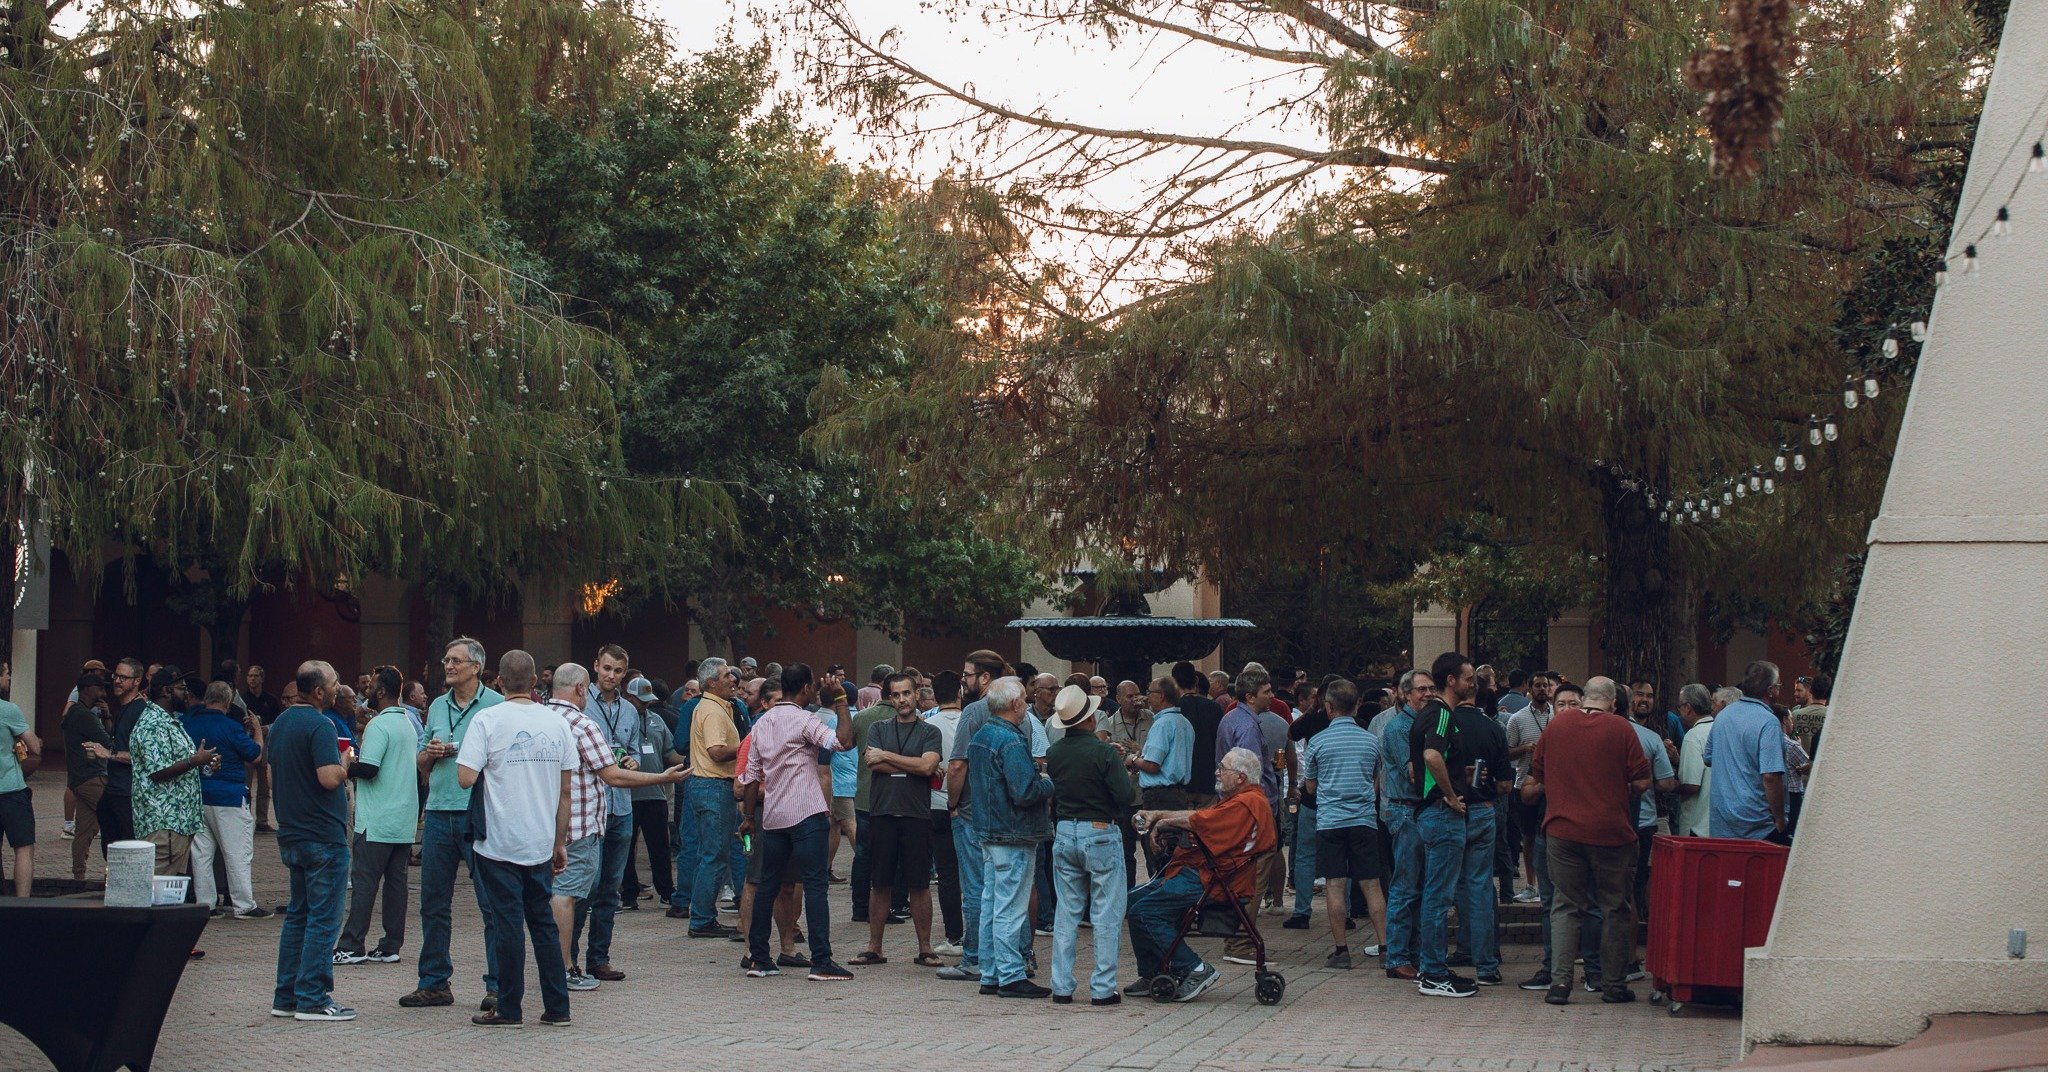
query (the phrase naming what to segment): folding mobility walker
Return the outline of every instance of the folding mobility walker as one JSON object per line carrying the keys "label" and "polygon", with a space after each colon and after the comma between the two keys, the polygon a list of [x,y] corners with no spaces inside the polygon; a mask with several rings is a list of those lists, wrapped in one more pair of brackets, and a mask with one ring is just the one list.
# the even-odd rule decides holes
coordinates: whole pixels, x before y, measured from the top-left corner
{"label": "folding mobility walker", "polygon": [[[1253,946],[1255,963],[1255,995],[1258,1003],[1269,1006],[1278,1004],[1284,995],[1286,981],[1280,972],[1267,969],[1264,943],[1246,899],[1240,899],[1231,892],[1231,880],[1255,867],[1253,860],[1247,860],[1227,874],[1222,872],[1213,854],[1199,838],[1187,840],[1199,847],[1206,861],[1205,882],[1201,900],[1183,914],[1174,942],[1162,954],[1162,964],[1170,964],[1173,955],[1191,934],[1209,938],[1228,939],[1243,935]],[[1156,1002],[1171,1002],[1179,984],[1170,973],[1162,973],[1152,981],[1152,994]]]}

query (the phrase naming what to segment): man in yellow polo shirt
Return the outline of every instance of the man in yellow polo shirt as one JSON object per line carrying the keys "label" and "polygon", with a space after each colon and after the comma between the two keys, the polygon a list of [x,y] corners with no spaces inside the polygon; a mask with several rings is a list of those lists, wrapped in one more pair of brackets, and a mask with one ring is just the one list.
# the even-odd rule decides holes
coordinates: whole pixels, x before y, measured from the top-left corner
{"label": "man in yellow polo shirt", "polygon": [[695,825],[698,862],[690,887],[690,934],[691,938],[727,938],[737,931],[717,921],[717,898],[721,866],[725,863],[736,822],[733,782],[740,739],[731,700],[736,684],[725,660],[713,656],[700,663],[699,672],[703,692],[692,718],[689,751],[692,776],[686,784],[686,801],[691,822]]}

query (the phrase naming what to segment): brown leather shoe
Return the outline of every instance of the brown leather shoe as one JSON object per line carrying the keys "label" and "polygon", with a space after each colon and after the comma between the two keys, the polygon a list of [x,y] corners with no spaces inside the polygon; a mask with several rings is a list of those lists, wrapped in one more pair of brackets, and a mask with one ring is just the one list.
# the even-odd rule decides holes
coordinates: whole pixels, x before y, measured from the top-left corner
{"label": "brown leather shoe", "polygon": [[1389,967],[1385,969],[1385,975],[1391,979],[1411,981],[1417,979],[1418,972],[1415,966],[1408,965]]}
{"label": "brown leather shoe", "polygon": [[608,964],[591,966],[590,974],[601,981],[618,981],[626,978],[626,974],[614,968]]}

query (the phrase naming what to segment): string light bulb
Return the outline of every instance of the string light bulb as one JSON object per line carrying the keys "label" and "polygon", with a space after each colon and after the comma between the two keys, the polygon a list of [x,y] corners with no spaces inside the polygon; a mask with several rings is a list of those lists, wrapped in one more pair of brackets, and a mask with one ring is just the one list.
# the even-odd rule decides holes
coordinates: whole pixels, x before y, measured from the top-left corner
{"label": "string light bulb", "polygon": [[1894,337],[1888,336],[1882,341],[1881,352],[1886,359],[1896,359],[1900,350],[1898,342]]}
{"label": "string light bulb", "polygon": [[1748,490],[1747,482],[1738,479],[1735,484],[1733,493],[1736,498],[1745,498]]}
{"label": "string light bulb", "polygon": [[1976,244],[1967,244],[1964,251],[1963,269],[1965,274],[1974,274],[1977,268],[1978,256]]}
{"label": "string light bulb", "polygon": [[1791,452],[1790,444],[1781,444],[1773,463],[1774,471],[1781,473],[1787,471],[1788,461],[1788,456]]}
{"label": "string light bulb", "polygon": [[1992,235],[1997,238],[2004,239],[2010,237],[2010,214],[2008,206],[2000,206],[1996,214],[1992,228]]}
{"label": "string light bulb", "polygon": [[1843,404],[1846,409],[1855,409],[1859,404],[1859,385],[1855,376],[1851,374],[1845,379],[1842,390],[1843,394]]}
{"label": "string light bulb", "polygon": [[1722,514],[1721,505],[1716,504],[1711,507],[1711,516],[1716,519],[1720,518]]}
{"label": "string light bulb", "polygon": [[1923,320],[1915,320],[1910,327],[1911,338],[1918,343],[1924,343],[1928,337],[1928,323]]}
{"label": "string light bulb", "polygon": [[2048,171],[2048,149],[2044,149],[2043,143],[2038,141],[2032,146],[2028,168],[2029,172],[2038,174]]}
{"label": "string light bulb", "polygon": [[1880,385],[1874,374],[1866,373],[1862,386],[1863,393],[1866,398],[1874,399],[1879,395]]}
{"label": "string light bulb", "polygon": [[1756,491],[1761,489],[1763,478],[1759,471],[1753,469],[1749,475],[1748,480],[1748,485],[1751,491]]}
{"label": "string light bulb", "polygon": [[1936,269],[1933,274],[1933,283],[1936,288],[1942,287],[1947,282],[1947,269],[1945,261],[1941,266]]}
{"label": "string light bulb", "polygon": [[1801,452],[1795,452],[1793,459],[1793,469],[1796,471],[1804,471],[1807,465],[1805,455]]}
{"label": "string light bulb", "polygon": [[1776,490],[1775,482],[1773,478],[1766,477],[1763,481],[1763,489],[1766,495],[1774,495]]}
{"label": "string light bulb", "polygon": [[1695,509],[1691,512],[1691,519],[1696,523],[1701,520],[1701,514],[1699,510]]}
{"label": "string light bulb", "polygon": [[1810,414],[1808,432],[1808,445],[1817,446],[1822,443],[1822,436],[1821,425],[1818,417]]}
{"label": "string light bulb", "polygon": [[1734,497],[1732,491],[1724,490],[1722,498],[1723,505],[1732,505]]}
{"label": "string light bulb", "polygon": [[1829,442],[1835,442],[1838,437],[1838,428],[1836,420],[1831,416],[1825,423],[1823,427],[1823,435],[1825,440]]}
{"label": "string light bulb", "polygon": [[1668,509],[1660,512],[1659,519],[1659,523],[1668,523],[1670,519],[1670,512]]}

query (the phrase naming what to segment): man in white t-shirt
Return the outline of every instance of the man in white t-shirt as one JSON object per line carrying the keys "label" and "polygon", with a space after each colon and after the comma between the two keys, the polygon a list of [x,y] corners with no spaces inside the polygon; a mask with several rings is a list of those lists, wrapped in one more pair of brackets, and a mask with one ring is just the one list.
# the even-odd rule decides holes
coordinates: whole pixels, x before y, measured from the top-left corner
{"label": "man in white t-shirt", "polygon": [[487,906],[494,918],[486,932],[496,947],[499,981],[497,1008],[474,1016],[472,1023],[486,1028],[521,1026],[525,954],[521,931],[530,932],[543,1001],[542,1024],[569,1025],[570,1017],[566,970],[558,930],[550,909],[551,879],[566,867],[573,773],[580,760],[562,716],[532,699],[537,667],[530,653],[514,649],[501,656],[499,674],[506,701],[475,714],[457,755],[459,785],[474,792],[470,818],[472,835],[481,819],[482,834],[475,843],[476,879],[487,888]]}

